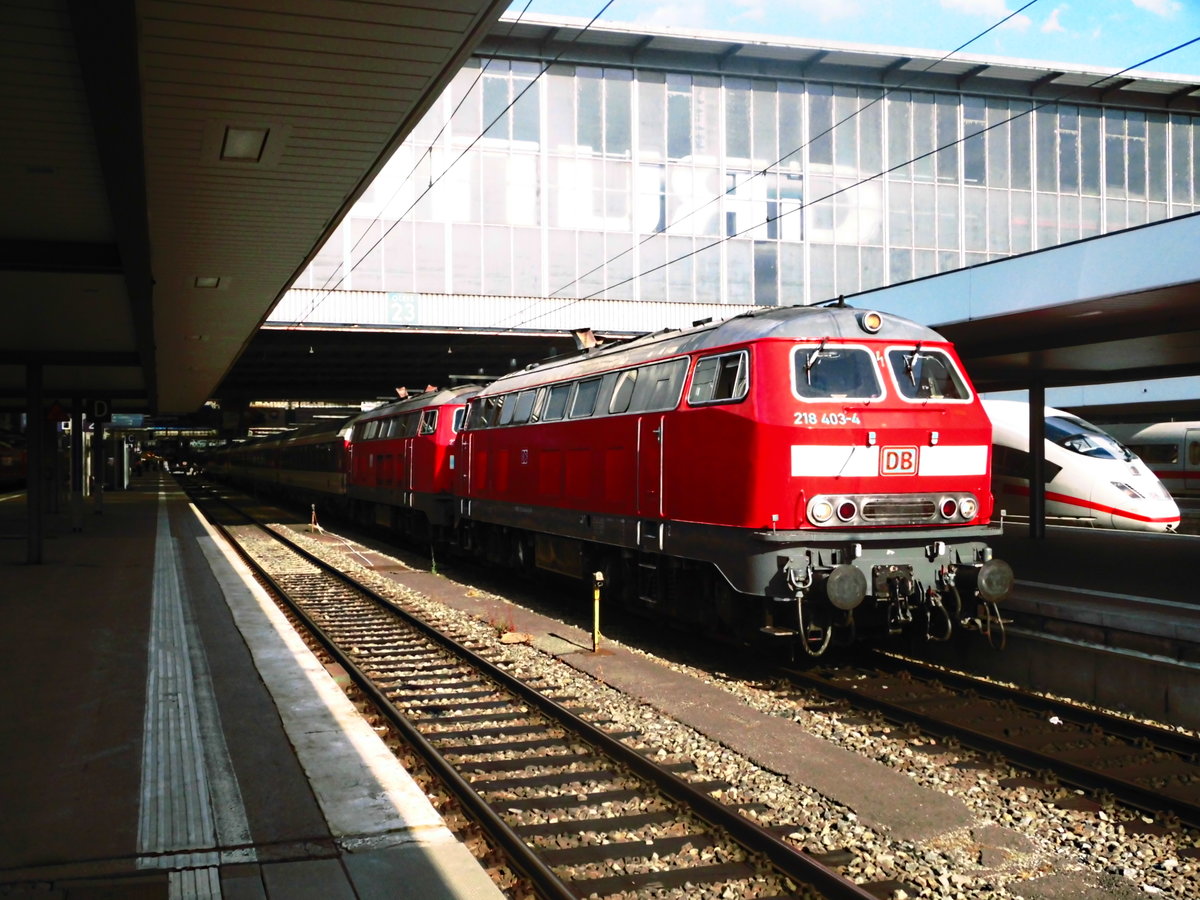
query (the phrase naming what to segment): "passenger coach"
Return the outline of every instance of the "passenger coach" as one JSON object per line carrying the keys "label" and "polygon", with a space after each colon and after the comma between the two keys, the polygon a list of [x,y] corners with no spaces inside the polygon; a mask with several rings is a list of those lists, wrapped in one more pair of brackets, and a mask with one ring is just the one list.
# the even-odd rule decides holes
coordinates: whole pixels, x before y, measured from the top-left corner
{"label": "passenger coach", "polygon": [[1163,481],[1174,495],[1200,495],[1200,421],[1185,422],[1167,422],[1151,424],[1128,424],[1107,426],[1110,431],[1151,467],[1155,475]]}

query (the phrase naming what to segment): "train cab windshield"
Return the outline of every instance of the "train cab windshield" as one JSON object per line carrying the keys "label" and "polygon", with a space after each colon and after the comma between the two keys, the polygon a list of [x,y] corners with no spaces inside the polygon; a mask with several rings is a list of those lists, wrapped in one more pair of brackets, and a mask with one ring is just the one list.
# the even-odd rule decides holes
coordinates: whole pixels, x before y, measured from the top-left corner
{"label": "train cab windshield", "polygon": [[1111,436],[1082,419],[1065,416],[1047,416],[1045,420],[1045,435],[1048,440],[1073,452],[1090,457],[1129,461],[1134,458],[1133,454]]}
{"label": "train cab windshield", "polygon": [[883,393],[872,354],[868,349],[823,343],[797,346],[793,352],[793,377],[795,393],[802,399],[858,399],[867,400],[881,398]]}
{"label": "train cab windshield", "polygon": [[888,363],[899,391],[905,399],[922,401],[929,400],[970,400],[971,394],[965,380],[950,357],[943,350],[924,348],[920,344],[910,348],[892,348],[887,352]]}

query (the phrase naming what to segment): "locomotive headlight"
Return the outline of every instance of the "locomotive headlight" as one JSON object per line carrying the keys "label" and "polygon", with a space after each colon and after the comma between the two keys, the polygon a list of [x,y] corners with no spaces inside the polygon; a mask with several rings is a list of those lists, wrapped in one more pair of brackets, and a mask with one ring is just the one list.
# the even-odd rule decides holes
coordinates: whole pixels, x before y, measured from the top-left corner
{"label": "locomotive headlight", "polygon": [[875,311],[869,311],[861,314],[859,318],[860,325],[864,331],[873,334],[879,331],[883,322],[881,314]]}
{"label": "locomotive headlight", "polygon": [[1119,482],[1111,482],[1112,485],[1131,499],[1144,499],[1143,495],[1133,487],[1125,483]]}
{"label": "locomotive headlight", "polygon": [[970,519],[974,518],[978,509],[978,504],[975,498],[971,497],[965,497],[960,501],[959,508],[959,512],[964,519]]}
{"label": "locomotive headlight", "polygon": [[811,520],[818,524],[823,524],[829,521],[833,515],[834,511],[833,505],[828,500],[822,499],[814,499],[809,508],[809,515]]}

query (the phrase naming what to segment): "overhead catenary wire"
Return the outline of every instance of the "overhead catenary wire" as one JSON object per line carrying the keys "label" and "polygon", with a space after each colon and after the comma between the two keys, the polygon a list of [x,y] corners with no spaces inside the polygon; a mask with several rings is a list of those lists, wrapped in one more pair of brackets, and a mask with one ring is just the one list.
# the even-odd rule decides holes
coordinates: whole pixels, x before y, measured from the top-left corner
{"label": "overhead catenary wire", "polygon": [[1079,92],[1093,88],[1199,42],[1200,35],[1167,50],[1084,85],[1073,88],[1053,98],[1034,104],[1028,109],[934,148],[911,159],[887,168],[826,194],[747,227],[733,234],[718,238],[707,244],[611,284],[606,284],[603,288],[527,318],[505,330],[515,329],[621,286],[641,277],[655,272],[755,230],[763,225],[827,200],[905,168],[919,161],[1012,122],[1044,108],[1067,100]]}
{"label": "overhead catenary wire", "polygon": [[[431,141],[431,145],[422,157],[427,155],[437,143],[467,100],[471,93],[479,83],[493,62],[499,58],[497,50],[485,59],[473,80]],[[398,195],[400,191],[413,177],[421,166],[419,159],[396,187],[382,208],[387,209]],[[515,18],[509,21],[509,26],[500,42],[501,47],[510,36],[532,4],[534,0],[527,0],[526,4]],[[320,290],[334,290],[345,278],[341,279],[331,288],[328,284],[338,270],[334,270],[326,279]],[[350,250],[351,259],[366,235],[365,231],[352,246]],[[363,255],[362,260],[371,254],[379,244],[375,244]],[[352,262],[349,270],[353,271],[357,264]],[[316,311],[314,306],[301,320],[313,311]]]}
{"label": "overhead catenary wire", "polygon": [[[664,226],[660,231],[645,237],[635,245],[608,259],[592,269],[553,291],[548,296],[558,294],[657,236],[698,214],[753,179],[765,175],[820,139],[831,134],[842,125],[854,119],[872,107],[888,98],[894,92],[907,89],[912,84],[911,80],[889,87],[876,98],[856,109],[815,136],[811,136],[800,145],[761,169],[754,171],[747,182],[731,187]],[[923,74],[987,35],[1041,0],[1031,0],[984,30],[939,58],[931,61],[924,67],[914,72],[913,77]]]}
{"label": "overhead catenary wire", "polygon": [[[491,129],[506,116],[520,100],[561,57],[571,45],[586,33],[591,27],[616,0],[607,0],[602,7],[556,56],[544,64],[538,74],[517,93],[513,98],[450,163],[436,178],[431,178],[430,182],[397,219],[371,246],[363,255],[363,259],[369,256],[383,241],[407,214],[412,211],[455,165],[466,156]],[[314,301],[312,306],[296,324],[302,324],[346,278],[344,274],[334,286],[326,291],[324,296]]]}
{"label": "overhead catenary wire", "polygon": [[[840,126],[852,120],[896,91],[903,90],[911,85],[911,80],[890,87],[878,97],[844,117],[763,168],[754,172],[746,182],[732,186],[628,247],[546,295],[549,299],[658,237],[669,233],[672,228],[696,215],[756,178],[765,175],[815,142],[832,133]],[[912,78],[923,74],[998,28],[1041,0],[1029,0],[1025,4],[939,58],[931,61],[923,68],[913,73]],[[538,306],[540,301],[525,306],[492,323],[492,327],[500,327],[508,320],[519,317]],[[661,265],[614,285],[607,285],[601,290],[576,300],[589,299],[614,287],[666,267]],[[532,320],[522,320],[511,326],[504,326],[504,330],[513,330]],[[553,312],[568,307],[557,307]],[[687,259],[686,255],[677,259]]]}
{"label": "overhead catenary wire", "polygon": [[[1115,79],[1122,75],[1176,52],[1200,40],[1200,36],[1125,68],[1115,73],[1103,76],[1088,84],[1074,88],[1056,97],[1037,104],[1028,109],[934,148],[926,152],[837,189],[821,197],[808,200],[797,206],[774,215],[734,233],[718,238],[703,246],[632,275],[581,297],[572,299],[551,309],[542,310],[535,315],[508,326],[500,327],[500,322],[495,323],[490,327],[505,332],[513,331],[536,320],[568,308],[576,304],[593,298],[644,276],[661,270],[760,228],[764,224],[776,221],[795,212],[800,212],[816,204],[823,202],[913,164],[999,127],[1007,125],[1016,120],[1045,107],[1062,101],[1083,90],[1095,87],[1110,79]],[[610,0],[588,21],[586,26],[575,34],[563,49],[548,62],[543,65],[538,73],[480,132],[459,155],[454,158],[430,183],[400,216],[400,220],[419,204],[434,186],[460,161],[465,157],[492,128],[507,115],[526,92],[533,87],[545,72],[565,54],[571,45],[581,38],[604,13],[615,0]],[[751,177],[768,174],[779,165],[816,141],[835,131],[838,127],[858,116],[896,91],[905,89],[907,83],[890,86],[883,94],[855,110],[817,135],[812,136],[798,147],[781,156],[779,159],[763,168],[755,171]],[[644,238],[638,243],[615,255],[588,272],[583,274],[547,295],[547,299],[569,287],[608,264],[619,259],[643,243],[668,232],[670,228],[698,213],[730,193],[733,187],[716,195],[712,198],[654,233]],[[915,73],[919,75],[963,49],[1035,4],[1039,0],[1030,1],[944,56]],[[296,324],[300,324],[312,314],[345,279],[345,273],[333,287],[326,290],[325,294],[313,302],[310,308]],[[379,237],[359,260],[364,260],[373,252],[399,222],[398,219],[383,235]],[[513,318],[542,304],[541,300],[503,318],[501,322]],[[466,98],[466,94],[455,108],[450,117],[440,130],[434,140],[442,134]],[[489,63],[501,56],[498,49],[489,59]],[[472,90],[483,75],[482,69],[472,84]],[[348,267],[342,266],[351,271],[358,266],[358,262],[352,262]],[[405,181],[417,170],[418,166],[414,166]],[[357,241],[351,252],[359,246]],[[528,3],[522,14],[528,9]]]}

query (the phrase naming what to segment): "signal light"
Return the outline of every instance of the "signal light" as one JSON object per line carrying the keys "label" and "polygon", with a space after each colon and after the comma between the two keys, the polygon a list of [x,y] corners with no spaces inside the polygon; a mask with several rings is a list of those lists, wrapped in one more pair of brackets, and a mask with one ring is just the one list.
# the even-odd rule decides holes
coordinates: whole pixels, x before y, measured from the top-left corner
{"label": "signal light", "polygon": [[959,508],[958,502],[955,498],[949,497],[941,499],[940,506],[940,511],[942,516],[948,519],[953,517],[957,513]]}
{"label": "signal light", "polygon": [[858,511],[855,502],[848,500],[842,500],[837,507],[837,514],[839,519],[845,522],[852,520],[856,516]]}

